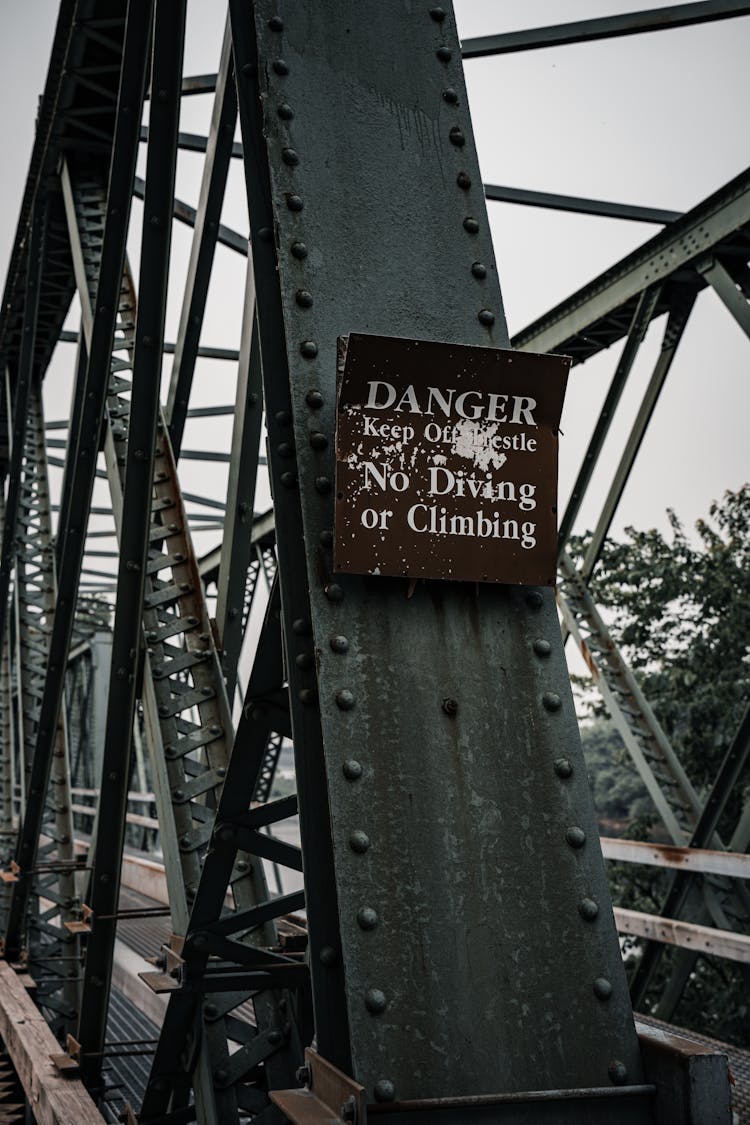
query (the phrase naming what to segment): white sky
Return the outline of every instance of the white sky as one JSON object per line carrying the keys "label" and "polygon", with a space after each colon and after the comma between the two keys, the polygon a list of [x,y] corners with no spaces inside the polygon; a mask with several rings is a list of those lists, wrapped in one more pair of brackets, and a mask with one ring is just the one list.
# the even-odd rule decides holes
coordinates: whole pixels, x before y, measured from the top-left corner
{"label": "white sky", "polygon": [[[750,17],[678,30],[471,61],[465,67],[483,179],[499,184],[675,209],[687,209],[746,167],[750,153],[744,118]],[[663,525],[667,505],[690,524],[727,488],[737,488],[750,476],[745,431],[750,411],[749,342],[711,291],[700,296],[615,522],[615,530],[630,523],[640,527]],[[510,330],[515,332],[656,232],[654,226],[488,203]],[[5,276],[28,166],[38,97],[43,89],[58,6],[52,0],[0,1],[0,130],[6,154],[0,186],[0,275]],[[639,9],[648,5],[630,0],[456,0],[459,29],[464,37]],[[572,372],[562,427],[560,482],[561,509],[566,499],[620,351],[621,344]],[[245,261],[219,246],[202,343],[230,347],[239,343]],[[606,456],[578,528],[593,524],[655,358],[661,323],[651,329],[605,451]],[[185,73],[206,73],[217,69],[223,26],[222,6],[210,0],[190,0]],[[233,365],[200,361],[191,405],[233,401],[235,374]],[[48,418],[66,416],[75,348],[61,344],[44,388]],[[167,338],[175,338],[191,232],[176,223]],[[226,470],[188,461],[180,468],[184,489],[223,499]],[[232,420],[189,422],[184,447],[228,449]],[[234,160],[223,221],[244,233],[247,226],[241,168]],[[202,156],[180,153],[176,194],[196,205]],[[212,108],[210,96],[184,100],[182,129],[205,133]],[[135,204],[130,258],[137,268],[139,204]],[[197,536],[199,553],[213,545],[215,534]],[[106,503],[105,486],[98,486],[95,503]]]}

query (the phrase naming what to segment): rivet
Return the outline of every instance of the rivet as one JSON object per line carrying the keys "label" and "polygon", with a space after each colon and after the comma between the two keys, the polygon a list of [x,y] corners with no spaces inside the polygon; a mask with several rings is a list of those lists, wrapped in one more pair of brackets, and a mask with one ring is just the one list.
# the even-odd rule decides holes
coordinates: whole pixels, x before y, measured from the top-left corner
{"label": "rivet", "polygon": [[292,624],[292,629],[295,634],[299,636],[304,636],[309,634],[311,629],[310,622],[305,618],[296,618]]}
{"label": "rivet", "polygon": [[294,111],[288,103],[282,103],[278,106],[277,113],[282,120],[292,120],[294,117]]}
{"label": "rivet", "polygon": [[330,646],[333,652],[340,654],[346,653],[349,648],[349,643],[347,638],[342,635],[336,635],[330,638]]}
{"label": "rivet", "polygon": [[293,212],[299,212],[303,210],[304,204],[302,197],[294,193],[287,193],[286,200],[287,208]]}
{"label": "rivet", "polygon": [[483,309],[478,312],[478,319],[481,324],[487,327],[489,327],[493,325],[495,321],[495,315],[491,310]]}
{"label": "rivet", "polygon": [[453,126],[449,132],[449,139],[452,144],[457,147],[463,147],[465,144],[465,136],[462,130],[457,126]]}
{"label": "rivet", "polygon": [[612,994],[612,986],[608,979],[602,977],[594,979],[593,986],[593,992],[598,999],[604,1001],[608,1000]]}
{"label": "rivet", "polygon": [[452,57],[452,52],[450,48],[444,45],[437,48],[436,55],[441,62],[446,63],[450,61]]}
{"label": "rivet", "polygon": [[458,96],[457,91],[453,88],[449,87],[444,89],[442,95],[443,99],[449,104],[457,104],[458,100]]}
{"label": "rivet", "polygon": [[545,639],[540,638],[533,641],[533,649],[536,655],[542,657],[546,657],[550,655],[552,650],[552,647],[549,641]]}
{"label": "rivet", "polygon": [[304,670],[311,668],[313,665],[313,658],[311,653],[299,653],[295,658],[295,664],[299,669]]}
{"label": "rivet", "polygon": [[299,260],[305,259],[308,255],[308,251],[304,242],[296,241],[291,244],[290,249],[293,257]]}
{"label": "rivet", "polygon": [[614,1085],[623,1085],[627,1083],[628,1077],[627,1068],[623,1062],[615,1059],[611,1061],[608,1067],[608,1073],[611,1080]]}
{"label": "rivet", "polygon": [[361,830],[354,830],[349,837],[349,845],[352,851],[358,854],[365,854],[370,847],[370,840],[367,834]]}
{"label": "rivet", "polygon": [[566,758],[562,757],[555,760],[554,764],[554,769],[557,776],[561,778],[566,779],[572,776],[573,770],[571,762]]}
{"label": "rivet", "polygon": [[357,913],[357,922],[360,928],[366,931],[371,931],[375,929],[380,921],[377,913],[373,908],[367,907],[361,907]]}
{"label": "rivet", "polygon": [[320,476],[315,479],[315,487],[319,494],[326,494],[330,492],[332,486],[330,479],[324,476]]}
{"label": "rivet", "polygon": [[450,717],[454,717],[458,711],[458,701],[452,698],[444,698],[441,705],[443,712]]}
{"label": "rivet", "polygon": [[319,390],[309,390],[306,395],[306,404],[312,409],[318,409],[322,407],[324,402],[323,396]]}
{"label": "rivet", "polygon": [[597,904],[593,899],[586,897],[581,900],[578,907],[579,914],[585,921],[594,921],[598,915],[599,909]]}
{"label": "rivet", "polygon": [[282,484],[285,487],[290,489],[296,487],[297,479],[295,472],[288,471],[281,474],[280,480]]}
{"label": "rivet", "polygon": [[299,693],[299,699],[304,705],[309,706],[315,704],[317,697],[317,693],[314,689],[308,688],[303,688]]}
{"label": "rivet", "polygon": [[299,156],[295,149],[289,148],[283,148],[281,154],[283,162],[289,166],[295,166],[299,164]]}
{"label": "rivet", "polygon": [[373,1090],[376,1102],[392,1102],[395,1098],[395,1087],[393,1082],[387,1079],[379,1079],[375,1084]]}
{"label": "rivet", "polygon": [[342,771],[345,778],[350,781],[353,781],[361,779],[363,772],[363,767],[359,762],[353,759],[346,759],[342,766]]}
{"label": "rivet", "polygon": [[324,434],[318,431],[311,433],[309,440],[310,446],[314,449],[319,451],[327,449],[328,443],[328,437]]}
{"label": "rivet", "polygon": [[284,27],[283,20],[280,16],[274,15],[268,19],[268,25],[269,29],[275,32],[282,32]]}
{"label": "rivet", "polygon": [[294,456],[295,448],[292,442],[281,442],[277,447],[277,455],[283,459],[289,459]]}
{"label": "rivet", "polygon": [[325,587],[325,593],[328,600],[335,603],[341,603],[344,599],[344,590],[339,584],[330,584]]}
{"label": "rivet", "polygon": [[486,278],[487,274],[486,266],[482,263],[477,261],[472,264],[471,269],[472,275],[477,279],[482,280]]}
{"label": "rivet", "polygon": [[342,710],[347,711],[352,710],[355,705],[355,698],[352,692],[347,689],[341,689],[336,694],[335,698],[337,706]]}
{"label": "rivet", "polygon": [[318,355],[318,348],[316,342],[307,339],[300,344],[300,353],[304,358],[313,359]]}
{"label": "rivet", "polygon": [[538,591],[533,591],[526,595],[526,601],[528,606],[533,609],[538,609],[542,607],[543,603],[543,595]]}
{"label": "rivet", "polygon": [[269,227],[263,227],[258,230],[258,236],[259,240],[265,243],[269,243],[273,242],[273,230]]}
{"label": "rivet", "polygon": [[330,548],[333,544],[333,534],[331,530],[327,529],[320,532],[319,537],[320,545],[326,548]]}
{"label": "rivet", "polygon": [[291,419],[289,412],[283,410],[276,412],[274,417],[278,425],[283,427],[287,427],[290,425]]}
{"label": "rivet", "polygon": [[333,947],[329,945],[325,945],[320,950],[319,955],[319,959],[322,964],[327,967],[333,967],[337,965],[339,961],[339,956],[337,950]]}
{"label": "rivet", "polygon": [[561,709],[562,703],[560,696],[556,693],[552,692],[545,692],[542,697],[542,703],[546,710],[550,712],[555,712]]}
{"label": "rivet", "polygon": [[276,74],[282,76],[289,74],[289,66],[283,58],[279,58],[273,62],[273,69]]}
{"label": "rivet", "polygon": [[469,233],[474,234],[478,233],[479,229],[479,223],[474,217],[468,217],[464,219],[463,224],[464,229]]}
{"label": "rivet", "polygon": [[430,16],[435,22],[442,23],[445,19],[446,14],[443,8],[439,7],[435,7],[430,10]]}
{"label": "rivet", "polygon": [[458,175],[456,181],[458,186],[463,190],[468,190],[471,186],[471,179],[467,173],[462,171]]}
{"label": "rivet", "polygon": [[373,988],[368,990],[365,994],[365,1005],[368,1011],[375,1015],[383,1012],[387,1005],[386,997],[382,990]]}
{"label": "rivet", "polygon": [[299,307],[307,309],[313,306],[313,299],[312,295],[309,291],[302,289],[296,291],[295,298],[296,303]]}
{"label": "rivet", "polygon": [[586,841],[586,835],[583,829],[579,826],[571,826],[566,830],[565,837],[569,846],[575,849],[579,849],[583,847]]}

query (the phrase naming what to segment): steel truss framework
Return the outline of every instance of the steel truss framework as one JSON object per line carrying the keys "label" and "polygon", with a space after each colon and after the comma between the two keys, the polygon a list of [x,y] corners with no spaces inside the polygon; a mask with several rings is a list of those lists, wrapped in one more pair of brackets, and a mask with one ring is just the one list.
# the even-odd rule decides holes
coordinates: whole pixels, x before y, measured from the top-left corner
{"label": "steel truss framework", "polygon": [[[709,285],[750,336],[750,171],[684,215],[480,184],[451,9],[386,5],[375,31],[395,52],[387,67],[350,0],[341,0],[338,26],[315,16],[316,5],[231,4],[217,75],[182,76],[185,5],[177,0],[63,0],[0,321],[0,357],[8,388],[0,409],[0,455],[4,477],[0,566],[0,833],[8,862],[3,893],[6,958],[36,977],[38,1002],[59,1036],[70,1031],[88,1090],[106,1100],[102,1063],[118,919],[134,722],[142,714],[174,933],[148,983],[170,998],[138,1121],[216,1122],[296,1120],[293,1089],[305,1046],[358,1081],[347,1086],[352,1114],[365,1098],[388,1123],[431,1111],[450,1123],[495,1113],[530,1098],[551,1121],[651,1121],[654,1089],[644,1078],[582,763],[554,601],[549,591],[437,585],[406,600],[400,583],[336,577],[331,569],[335,337],[348,329],[508,346],[484,197],[662,223],[654,238],[514,338],[514,348],[569,353],[577,364],[621,341],[617,367],[561,524],[559,605],[564,631],[578,645],[674,845],[744,854],[750,841],[748,809],[727,841],[715,829],[750,753],[747,716],[706,800],[697,794],[594,604],[588,585],[695,301]],[[114,609],[111,668],[96,823],[85,859],[74,848],[70,760],[79,754],[78,695],[63,706],[67,666],[81,650],[81,610],[101,624],[101,607],[86,597],[92,584]],[[565,549],[648,325],[665,315],[660,354],[580,568]],[[465,58],[745,14],[741,3],[695,4],[463,43]],[[675,875],[663,915],[746,932],[750,903],[741,877]],[[217,243],[247,257],[240,350],[199,344]],[[58,340],[78,344],[71,420],[45,426],[40,388]],[[164,342],[172,221],[193,228],[177,339]],[[237,364],[236,402],[190,409],[191,388],[199,356]],[[179,461],[228,459],[227,497],[222,503],[181,490]],[[234,413],[230,453],[181,448],[188,418]],[[219,223],[231,159],[244,162],[251,241]],[[432,150],[389,149],[391,101],[431,121]],[[488,860],[464,806],[468,792],[500,851],[515,858],[497,886],[484,885]],[[173,196],[178,148],[206,153],[197,208]],[[107,479],[118,551],[99,550],[101,532],[87,526],[96,479]],[[180,98],[208,92],[215,98],[208,137],[178,132]],[[297,796],[271,798],[283,740],[294,739]],[[132,197],[144,200],[138,286],[125,255]],[[682,950],[659,1012],[672,1013],[697,954]],[[269,864],[304,874],[305,890],[275,894],[267,886]],[[663,946],[647,942],[632,994],[641,1003]],[[248,683],[241,684],[241,654],[259,609],[264,613]],[[267,468],[275,501],[268,514],[253,513],[258,468]],[[222,546],[199,560],[191,534],[221,526]],[[519,787],[550,822],[529,827],[513,793]],[[420,233],[438,207],[447,245],[430,247]],[[47,466],[64,468],[55,536]],[[299,814],[301,849],[284,842],[270,830]],[[362,175],[369,184],[371,214],[348,217]],[[304,907],[309,932],[306,958],[287,918]],[[445,271],[467,279],[447,303],[437,281]],[[62,331],[74,293],[81,304],[80,332]],[[165,405],[158,398],[163,354],[174,356]],[[392,305],[409,262],[409,308]],[[540,1029],[552,1019],[559,1052],[540,1045]],[[331,187],[325,152],[347,153]],[[369,89],[336,83],[367,66]],[[139,143],[147,145],[146,181],[134,176]],[[522,942],[528,964],[509,964],[507,949]],[[555,888],[531,897],[527,887],[548,877]],[[439,707],[446,694],[460,701],[458,718]],[[455,189],[443,188],[444,166],[454,169]]]}

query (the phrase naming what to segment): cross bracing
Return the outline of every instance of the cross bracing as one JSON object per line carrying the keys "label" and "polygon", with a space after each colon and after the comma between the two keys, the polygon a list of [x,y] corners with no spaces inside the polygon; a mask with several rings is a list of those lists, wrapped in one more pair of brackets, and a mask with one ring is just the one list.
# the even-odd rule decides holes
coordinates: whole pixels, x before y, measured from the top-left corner
{"label": "cross bracing", "polygon": [[[507,1040],[508,1009],[483,1029],[503,1044],[485,1090],[480,1048],[462,1058],[460,1083],[406,1033],[416,1018],[442,1043],[464,1026],[459,967],[446,1025],[432,992],[424,1014],[410,989],[407,952],[392,914],[414,870],[421,870],[436,898],[458,856],[424,826],[457,797],[454,765],[441,749],[450,731],[430,713],[428,670],[398,697],[375,669],[445,644],[450,690],[491,692],[488,659],[517,661],[535,635],[555,632],[554,604],[538,590],[489,602],[508,628],[502,640],[481,628],[466,655],[464,593],[450,592],[440,610],[451,622],[445,638],[418,592],[413,627],[394,591],[373,607],[370,589],[330,572],[331,378],[318,359],[343,325],[501,346],[507,342],[483,200],[513,200],[514,190],[480,185],[465,106],[455,25],[447,7],[385,14],[403,32],[401,77],[387,77],[374,51],[371,81],[426,106],[446,74],[465,146],[456,196],[440,200],[447,226],[461,217],[464,231],[446,249],[458,263],[467,232],[489,267],[493,321],[478,321],[469,289],[437,315],[442,250],[416,241],[409,259],[404,225],[416,192],[434,192],[438,166],[460,155],[436,138],[434,166],[402,154],[402,195],[385,176],[387,117],[368,132],[338,119],[337,144],[352,157],[325,199],[323,102],[334,78],[308,62],[326,54],[320,24],[307,28],[307,61],[294,15],[232,3],[216,74],[193,78],[182,70],[183,4],[134,0],[116,10],[90,2],[62,5],[0,321],[0,356],[10,392],[2,401],[3,467],[8,484],[3,527],[3,785],[20,787],[20,813],[4,806],[4,832],[17,835],[5,901],[6,955],[15,962],[54,964],[37,996],[56,1031],[75,1029],[69,1052],[95,1098],[107,1101],[106,1012],[114,972],[125,827],[157,828],[173,927],[149,986],[169,998],[138,1120],[279,1120],[272,1094],[290,1088],[314,1031],[320,1055],[360,1081],[390,1121],[400,1119],[388,1103],[455,1096],[471,1121],[470,1095],[527,1096],[522,1043]],[[695,792],[591,599],[587,588],[694,305],[709,286],[747,334],[748,184],[745,172],[685,214],[516,189],[517,202],[665,224],[649,241],[513,338],[515,348],[569,353],[577,365],[622,341],[625,347],[562,521],[559,601],[564,625],[585,656],[673,843],[740,856],[748,847],[746,816],[729,842],[716,837],[716,819],[748,756],[742,729],[708,803]],[[587,1027],[559,1073],[545,1055],[545,1096],[553,1102],[565,1075],[570,1098],[615,1104],[626,1121],[650,1120],[654,1090],[641,1069],[613,926],[586,929],[586,958],[607,967]],[[560,637],[533,651],[555,659],[506,689],[522,710],[545,687],[543,714],[529,719],[535,753],[530,783],[544,793],[543,750],[561,739],[567,756],[557,758],[553,816],[576,816],[587,844],[579,918],[593,924],[606,897],[568,698]],[[81,711],[63,699],[69,665],[87,602],[112,642],[112,670],[104,710],[97,808],[85,858],[75,859],[71,821]],[[564,549],[601,456],[609,426],[650,324],[667,314],[657,363],[615,472],[581,570],[575,573]],[[669,911],[692,904],[687,926],[707,923],[741,961],[749,900],[740,874],[673,889]],[[515,40],[517,50],[743,15],[744,5],[695,3],[633,19],[596,21]],[[430,813],[405,851],[405,811],[385,841],[376,817],[368,831],[351,828],[350,798],[361,778],[375,786],[355,815],[391,817],[384,767],[368,764],[368,750],[388,745],[391,775],[418,789]],[[243,258],[239,347],[203,343],[202,328],[219,245]],[[70,418],[44,425],[39,388],[58,341],[77,351]],[[219,221],[231,159],[245,170],[251,239]],[[378,221],[339,231],[337,213],[356,185],[366,166]],[[211,403],[190,404],[198,359],[233,365],[236,400],[222,382]],[[175,164],[179,150],[206,153],[196,207],[176,197]],[[178,129],[180,96],[212,96],[211,126],[204,138]],[[436,750],[439,780],[426,786],[408,773],[407,749],[419,732]],[[186,425],[231,416],[225,448],[183,448]],[[437,937],[445,926],[415,889],[436,974],[455,962]],[[271,789],[281,752],[294,739],[298,794],[274,799]],[[168,271],[173,219],[192,229],[188,267],[177,281]],[[386,295],[419,248],[412,309],[394,310]],[[534,948],[534,971],[561,991],[557,1004],[571,1011],[583,1001]],[[135,765],[154,788],[149,815],[127,813]],[[132,198],[143,200],[138,269],[130,270],[126,241]],[[188,475],[191,462],[227,466],[220,497]],[[574,911],[580,888],[572,872],[562,875],[554,912]],[[464,44],[465,58],[515,49],[508,37]],[[302,872],[305,890],[269,890],[271,871]],[[165,302],[176,288],[181,310],[174,343],[165,340]],[[372,272],[340,293],[341,271],[367,254]],[[431,67],[406,78],[411,53],[429,39]],[[339,30],[329,32],[345,58],[366,49]],[[301,848],[282,839],[285,824],[300,814]],[[518,902],[523,916],[544,925],[542,904]],[[351,670],[342,658],[352,646],[372,668]],[[270,478],[274,511],[253,510]],[[544,995],[535,984],[533,1023],[543,1018]],[[385,217],[394,205],[401,224],[396,242]],[[594,1047],[597,1037],[616,1046],[616,1062]],[[52,505],[47,467],[62,472]],[[81,323],[64,329],[73,298]],[[96,590],[112,616],[82,596]],[[135,175],[141,146],[146,148],[145,177]],[[491,782],[481,799],[503,805]],[[577,938],[559,956],[578,960]],[[477,899],[463,908],[480,925]],[[279,101],[272,127],[261,113]],[[293,1099],[277,1103],[296,1121]],[[562,735],[548,726],[562,710]]]}

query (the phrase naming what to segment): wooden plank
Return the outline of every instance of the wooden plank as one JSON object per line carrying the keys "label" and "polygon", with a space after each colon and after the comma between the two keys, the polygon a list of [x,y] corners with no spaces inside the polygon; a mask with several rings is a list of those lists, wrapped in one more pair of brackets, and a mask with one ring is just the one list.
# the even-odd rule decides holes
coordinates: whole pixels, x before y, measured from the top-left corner
{"label": "wooden plank", "polygon": [[739,878],[750,878],[750,854],[694,848],[687,848],[664,844],[626,840],[618,838],[600,837],[604,857],[608,859],[707,874]]}
{"label": "wooden plank", "polygon": [[38,1125],[100,1125],[104,1120],[80,1080],[64,1076],[57,1071],[49,1056],[60,1053],[60,1047],[44,1018],[31,999],[18,976],[7,962],[0,961],[0,1035],[12,1060]]}
{"label": "wooden plank", "polygon": [[631,910],[615,907],[614,914],[618,932],[690,949],[694,952],[711,954],[742,963],[750,963],[750,936]]}

